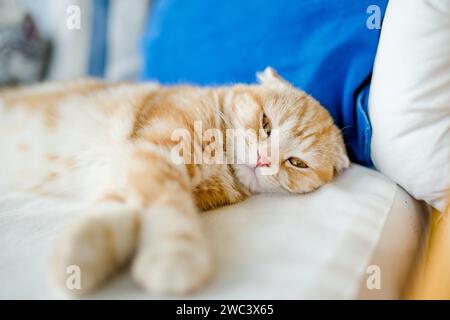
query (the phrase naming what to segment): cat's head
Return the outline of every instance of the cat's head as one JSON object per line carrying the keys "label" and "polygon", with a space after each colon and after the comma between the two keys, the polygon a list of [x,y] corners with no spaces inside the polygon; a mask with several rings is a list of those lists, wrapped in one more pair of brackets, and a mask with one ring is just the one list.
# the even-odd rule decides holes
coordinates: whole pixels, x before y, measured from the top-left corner
{"label": "cat's head", "polygon": [[243,148],[234,148],[235,162],[234,167],[236,175],[241,183],[255,193],[266,192],[283,192],[302,193],[311,191],[331,181],[336,173],[348,167],[350,163],[346,151],[340,132],[334,124],[330,115],[317,101],[280,77],[272,68],[268,67],[262,72],[257,74],[259,85],[238,85],[232,88],[225,99],[224,108],[229,128],[258,132],[258,139],[246,139]]}

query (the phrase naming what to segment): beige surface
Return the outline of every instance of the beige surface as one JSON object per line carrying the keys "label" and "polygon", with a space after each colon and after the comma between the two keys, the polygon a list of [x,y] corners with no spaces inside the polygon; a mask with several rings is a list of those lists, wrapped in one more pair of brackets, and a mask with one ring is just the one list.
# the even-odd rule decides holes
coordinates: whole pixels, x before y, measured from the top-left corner
{"label": "beige surface", "polygon": [[359,299],[397,299],[401,298],[411,279],[414,268],[423,256],[426,248],[427,232],[431,212],[426,204],[416,201],[398,186],[393,204],[382,231],[377,247],[371,260],[370,264],[379,266],[381,271],[381,288],[369,290],[366,284],[368,274],[364,275],[361,281],[360,290],[358,296]]}

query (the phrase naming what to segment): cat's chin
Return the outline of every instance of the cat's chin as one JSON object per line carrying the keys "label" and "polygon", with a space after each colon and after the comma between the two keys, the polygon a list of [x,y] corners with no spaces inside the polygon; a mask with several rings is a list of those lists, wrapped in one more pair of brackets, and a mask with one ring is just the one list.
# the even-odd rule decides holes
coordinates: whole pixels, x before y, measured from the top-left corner
{"label": "cat's chin", "polygon": [[250,165],[242,164],[238,164],[240,165],[235,165],[235,169],[236,175],[242,185],[249,189],[250,192],[254,194],[265,192],[262,188],[258,179],[258,175],[256,171],[256,168]]}

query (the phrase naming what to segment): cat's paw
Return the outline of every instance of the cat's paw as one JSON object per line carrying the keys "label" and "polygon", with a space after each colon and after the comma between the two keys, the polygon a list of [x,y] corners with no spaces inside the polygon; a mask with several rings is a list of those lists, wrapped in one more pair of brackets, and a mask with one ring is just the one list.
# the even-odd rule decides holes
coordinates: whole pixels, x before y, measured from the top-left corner
{"label": "cat's paw", "polygon": [[85,294],[91,291],[104,279],[104,267],[113,257],[105,242],[107,237],[102,230],[98,230],[98,223],[91,223],[86,219],[71,227],[60,239],[52,257],[51,263],[52,275],[57,285],[67,293],[71,295],[77,296]]}
{"label": "cat's paw", "polygon": [[107,211],[107,213],[87,216],[70,227],[59,240],[51,260],[51,275],[57,286],[67,294],[74,296],[80,296],[89,293],[96,288],[110,276],[132,255],[135,244],[136,233],[132,215],[127,212]]}
{"label": "cat's paw", "polygon": [[202,287],[210,277],[212,273],[212,262],[208,251],[204,246],[180,240],[180,241],[167,242],[140,251],[133,262],[132,271],[133,276],[138,283],[151,292],[162,294],[186,294],[191,293]]}

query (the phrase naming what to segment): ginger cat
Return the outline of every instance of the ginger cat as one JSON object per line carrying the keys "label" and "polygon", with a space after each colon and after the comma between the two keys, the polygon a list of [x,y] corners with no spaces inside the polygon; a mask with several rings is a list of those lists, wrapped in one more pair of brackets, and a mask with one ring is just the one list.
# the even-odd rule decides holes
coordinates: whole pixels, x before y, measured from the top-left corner
{"label": "ginger cat", "polygon": [[[81,290],[73,290],[73,294],[85,293],[94,289],[128,262],[132,262],[132,275],[139,284],[152,292],[180,294],[189,293],[204,284],[213,272],[212,263],[199,217],[199,211],[239,202],[254,193],[273,192],[302,193],[312,191],[331,181],[336,173],[350,165],[341,135],[329,114],[318,102],[280,77],[272,68],[258,74],[259,84],[216,87],[173,86],[165,87],[154,84],[109,84],[94,80],[83,80],[59,83],[48,83],[25,88],[0,90],[1,173],[0,188],[47,195],[80,197],[91,204],[62,235],[52,258],[52,275],[61,288],[65,288],[68,266],[77,265],[81,271]],[[201,161],[191,160],[218,141],[199,138],[194,123],[201,123],[203,131],[213,129],[224,135],[227,130],[250,129],[260,133],[257,141],[245,138],[244,147],[239,150],[228,148],[230,140],[223,143]],[[223,163],[205,163],[221,152],[225,152],[227,160]],[[277,132],[276,157],[266,151]],[[190,133],[190,139],[174,139],[174,132]],[[242,152],[250,154],[254,161],[247,161]],[[184,162],[173,161],[177,154]],[[263,172],[275,168],[269,175]]]}

